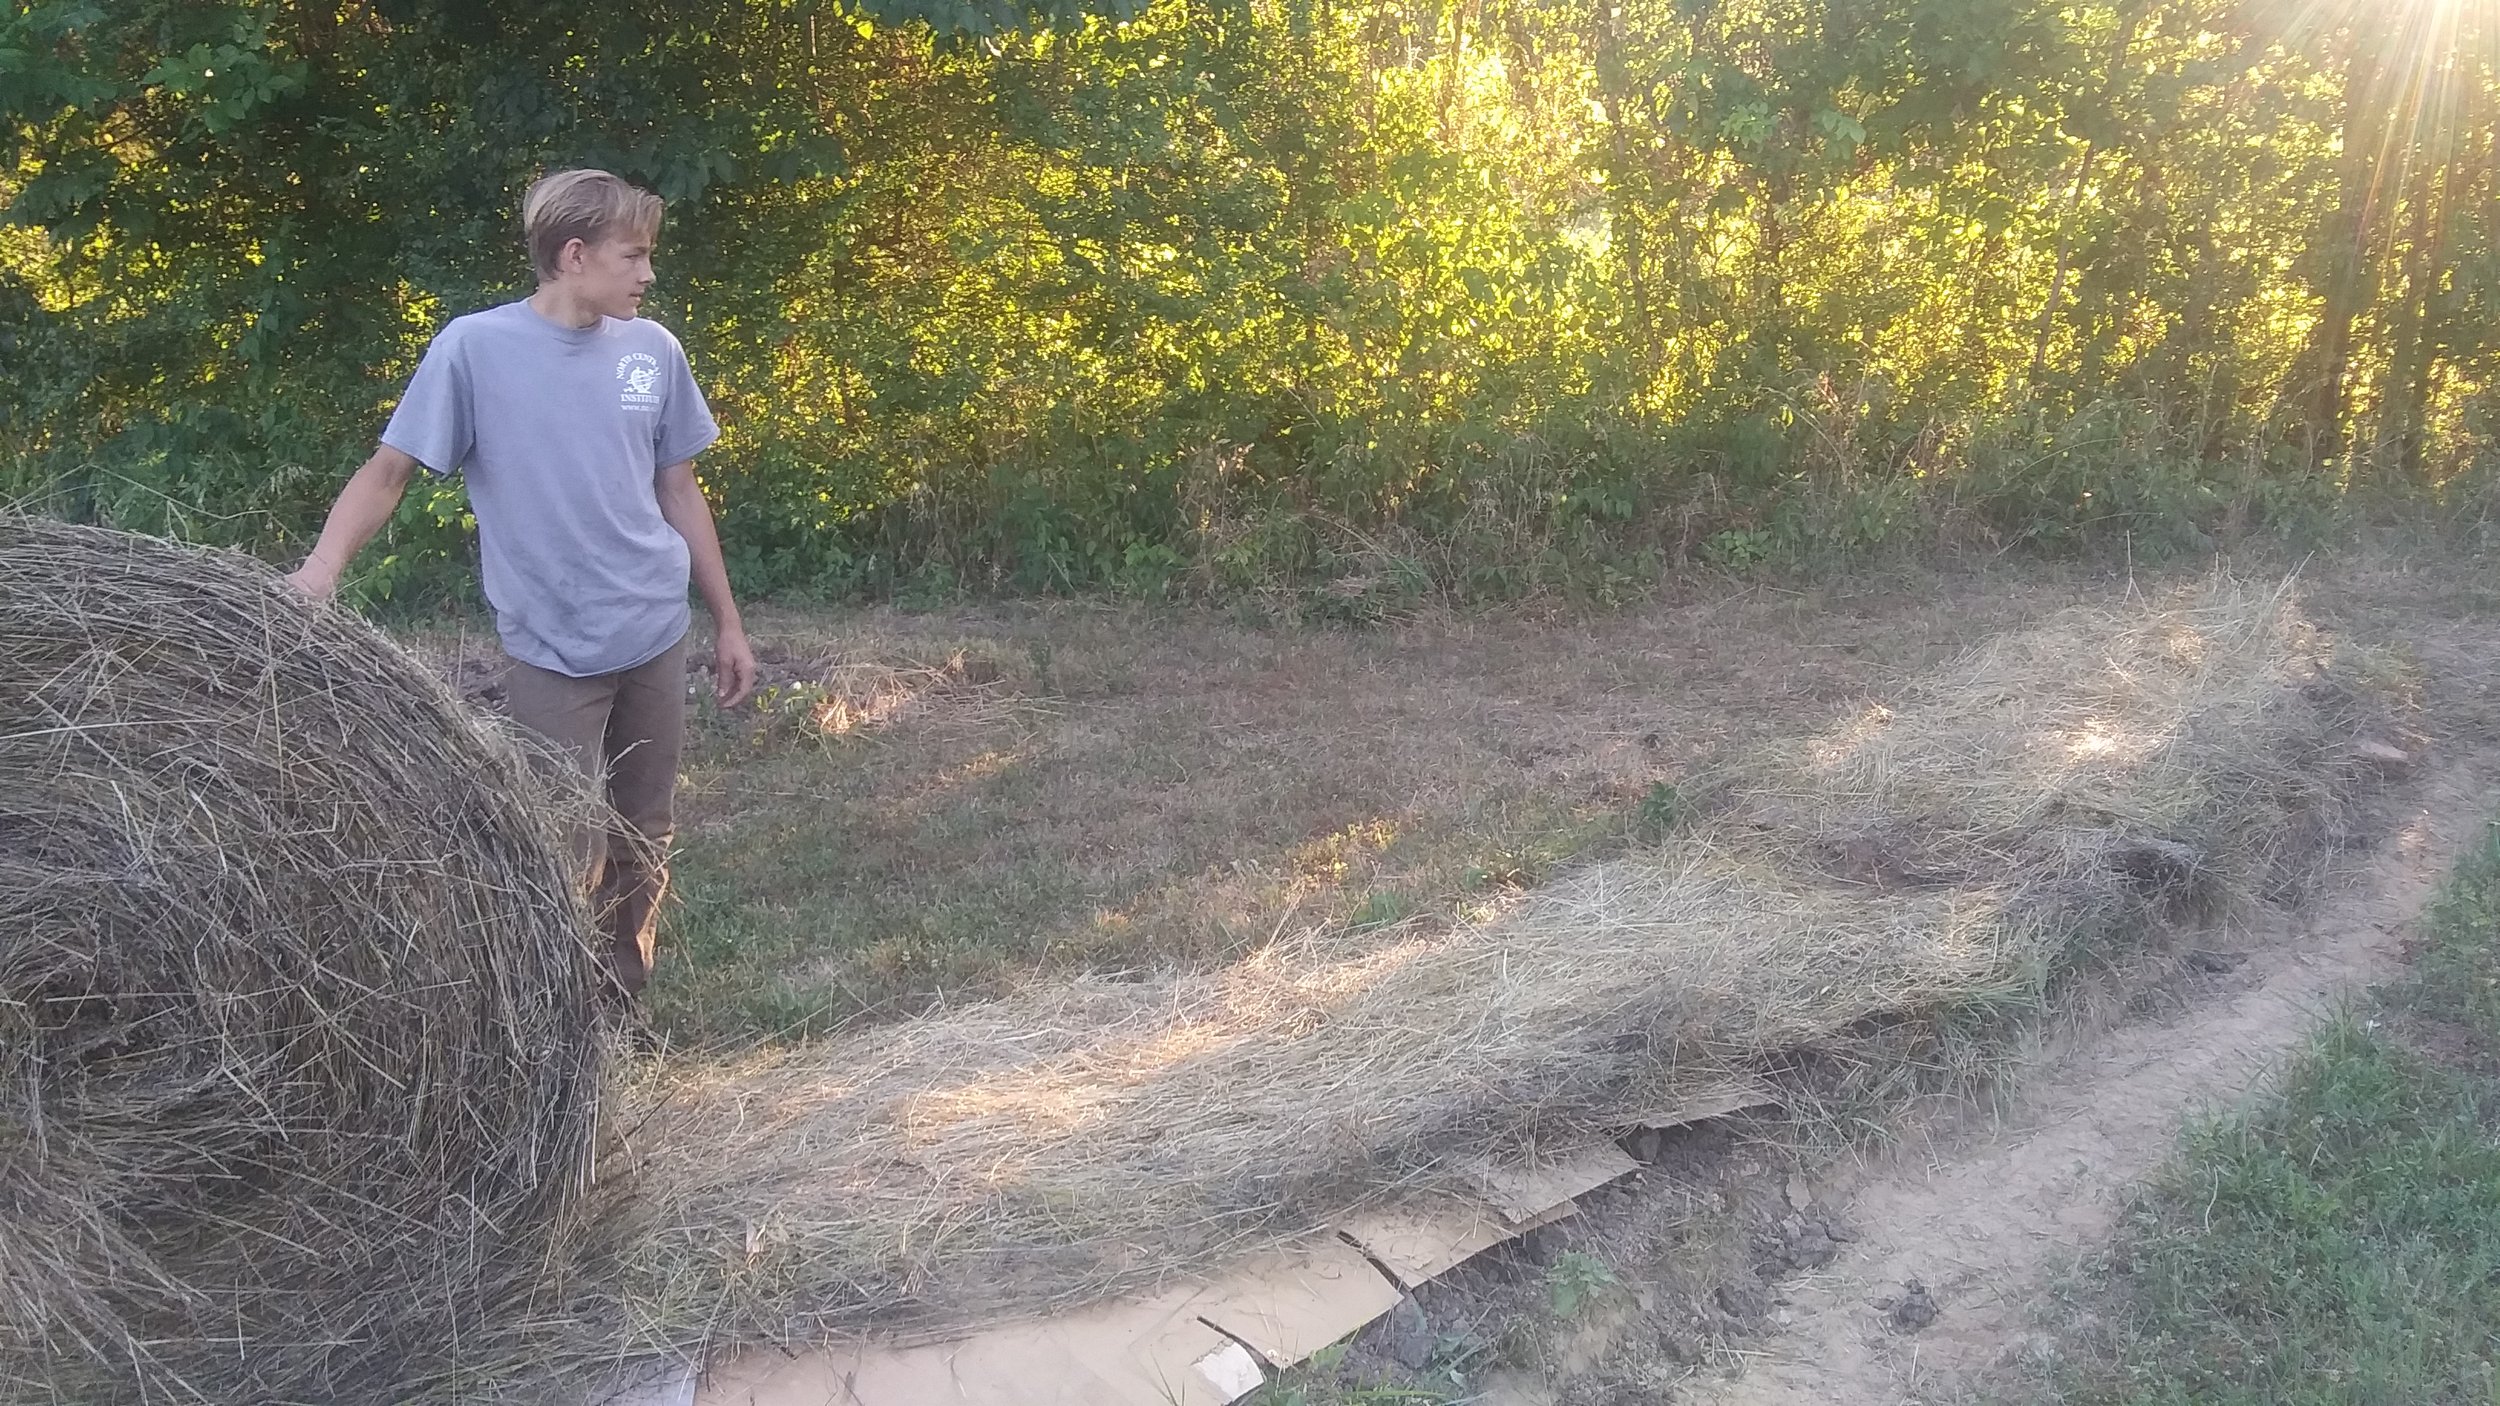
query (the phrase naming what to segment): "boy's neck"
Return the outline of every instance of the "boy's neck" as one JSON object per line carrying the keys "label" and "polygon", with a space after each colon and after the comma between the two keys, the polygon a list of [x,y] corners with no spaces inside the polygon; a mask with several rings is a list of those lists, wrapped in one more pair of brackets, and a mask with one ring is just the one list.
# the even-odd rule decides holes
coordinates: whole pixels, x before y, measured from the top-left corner
{"label": "boy's neck", "polygon": [[602,319],[602,314],[583,307],[560,283],[543,283],[527,301],[530,307],[541,316],[561,326],[580,329],[596,326]]}

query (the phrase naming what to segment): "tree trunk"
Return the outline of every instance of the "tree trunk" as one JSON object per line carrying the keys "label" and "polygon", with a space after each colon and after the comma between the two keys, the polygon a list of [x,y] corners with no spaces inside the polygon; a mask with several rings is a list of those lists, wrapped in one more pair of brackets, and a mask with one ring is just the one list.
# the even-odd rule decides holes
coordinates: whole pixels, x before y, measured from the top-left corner
{"label": "tree trunk", "polygon": [[2348,64],[2342,160],[2342,193],[2334,224],[2327,232],[2327,264],[2324,306],[2315,342],[2318,379],[2310,411],[2311,469],[2321,469],[2344,450],[2352,337],[2358,318],[2370,300],[2375,269],[2370,256],[2378,205],[2378,178],[2393,115],[2380,110],[2381,65],[2369,44],[2356,41]]}
{"label": "tree trunk", "polygon": [[1617,0],[1592,0],[1592,46],[1599,101],[1610,131],[1606,197],[1610,240],[1621,254],[1640,355],[1645,368],[1654,361],[1657,343],[1650,308],[1643,225],[1633,181],[1634,165],[1626,134],[1624,99],[1628,86]]}
{"label": "tree trunk", "polygon": [[[2069,277],[2073,228],[2101,147],[2097,137],[2087,140],[2060,225],[2053,282],[2040,319],[2027,383],[2036,387],[2045,369],[2045,361]],[[2142,3],[2125,5],[2119,16],[2117,41],[2101,87],[2100,104],[2107,110],[2140,22],[2143,7]]]}
{"label": "tree trunk", "polygon": [[[2408,486],[2422,481],[2427,414],[2438,362],[2447,301],[2447,280],[2454,215],[2460,201],[2464,166],[2457,153],[2460,133],[2469,129],[2460,110],[2457,121],[2441,124],[2411,192],[2414,203],[2406,280],[2406,326],[2391,388],[2401,399],[2398,415],[2399,471]],[[2460,92],[2453,92],[2461,110],[2470,100]]]}

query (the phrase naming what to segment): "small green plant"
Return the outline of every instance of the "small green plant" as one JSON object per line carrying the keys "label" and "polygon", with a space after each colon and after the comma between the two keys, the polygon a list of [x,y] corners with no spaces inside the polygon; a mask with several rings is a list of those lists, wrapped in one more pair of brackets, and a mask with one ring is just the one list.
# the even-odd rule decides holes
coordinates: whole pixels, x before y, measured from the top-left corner
{"label": "small green plant", "polygon": [[1767,529],[1727,529],[1712,535],[1703,544],[1703,557],[1712,564],[1731,571],[1746,571],[1762,566],[1770,557],[1773,545],[1773,535]]}
{"label": "small green plant", "polygon": [[1415,905],[1404,895],[1391,889],[1370,893],[1348,918],[1348,926],[1355,931],[1362,931],[1394,924],[1410,915]]}
{"label": "small green plant", "polygon": [[[767,684],[756,691],[748,705],[756,724],[745,732],[747,743],[759,748],[782,738],[822,738],[821,717],[832,695],[823,684],[806,680]],[[733,727],[735,715],[718,710],[707,695],[698,705],[698,718],[707,728]]]}
{"label": "small green plant", "polygon": [[1162,599],[1170,593],[1173,581],[1187,568],[1187,561],[1180,552],[1165,544],[1140,540],[1131,542],[1124,548],[1116,575],[1116,584],[1125,594],[1146,599]]}
{"label": "small green plant", "polygon": [[945,561],[932,559],[923,562],[904,579],[895,591],[895,602],[907,610],[933,610],[955,602],[963,593],[963,586],[953,567]]}
{"label": "small green plant", "polygon": [[1603,1292],[1615,1286],[1618,1281],[1612,1269],[1601,1260],[1584,1252],[1572,1250],[1563,1252],[1547,1272],[1546,1283],[1551,1309],[1557,1318],[1567,1321],[1580,1317]]}
{"label": "small green plant", "polygon": [[1035,686],[1046,693],[1057,689],[1057,679],[1054,671],[1055,651],[1050,640],[1045,637],[1035,636],[1026,643],[1027,656]]}
{"label": "small green plant", "polygon": [[1677,788],[1671,783],[1662,781],[1651,784],[1634,808],[1633,827],[1635,837],[1643,843],[1656,844],[1668,837],[1685,816],[1685,802]]}

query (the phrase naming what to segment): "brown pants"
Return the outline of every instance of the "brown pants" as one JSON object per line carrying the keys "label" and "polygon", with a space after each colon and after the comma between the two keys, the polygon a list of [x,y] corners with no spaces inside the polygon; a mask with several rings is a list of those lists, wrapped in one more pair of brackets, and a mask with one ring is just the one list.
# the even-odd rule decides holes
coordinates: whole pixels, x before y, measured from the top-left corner
{"label": "brown pants", "polygon": [[586,827],[576,836],[576,849],[615,982],[628,997],[640,993],[654,961],[657,913],[667,888],[667,854],[673,831],[673,799],[685,729],[687,642],[683,639],[659,656],[627,671],[579,679],[513,660],[507,676],[507,703],[515,720],[561,746],[595,780],[604,777],[607,798],[620,823],[615,827]]}

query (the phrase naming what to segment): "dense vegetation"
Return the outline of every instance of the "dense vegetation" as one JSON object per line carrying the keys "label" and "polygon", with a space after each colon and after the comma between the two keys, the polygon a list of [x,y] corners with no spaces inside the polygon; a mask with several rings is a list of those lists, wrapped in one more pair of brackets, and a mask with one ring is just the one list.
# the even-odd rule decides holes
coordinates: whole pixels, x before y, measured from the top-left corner
{"label": "dense vegetation", "polygon": [[[706,466],[746,586],[800,591],[1312,588],[1329,601],[1618,590],[1679,559],[1733,566],[1931,541],[2159,550],[2258,529],[2313,530],[2364,491],[2480,509],[2500,297],[2499,27],[2471,0],[1152,0],[1137,9],[1078,0],[695,0],[617,7],[467,0],[10,0],[0,21],[0,493],[74,515],[289,551],[366,448],[429,331],[450,315],[525,291],[511,210],[544,165],[603,163],[673,201],[657,314],[682,332],[730,430]],[[458,579],[466,554],[455,487],[412,500],[369,588],[412,595]]]}

